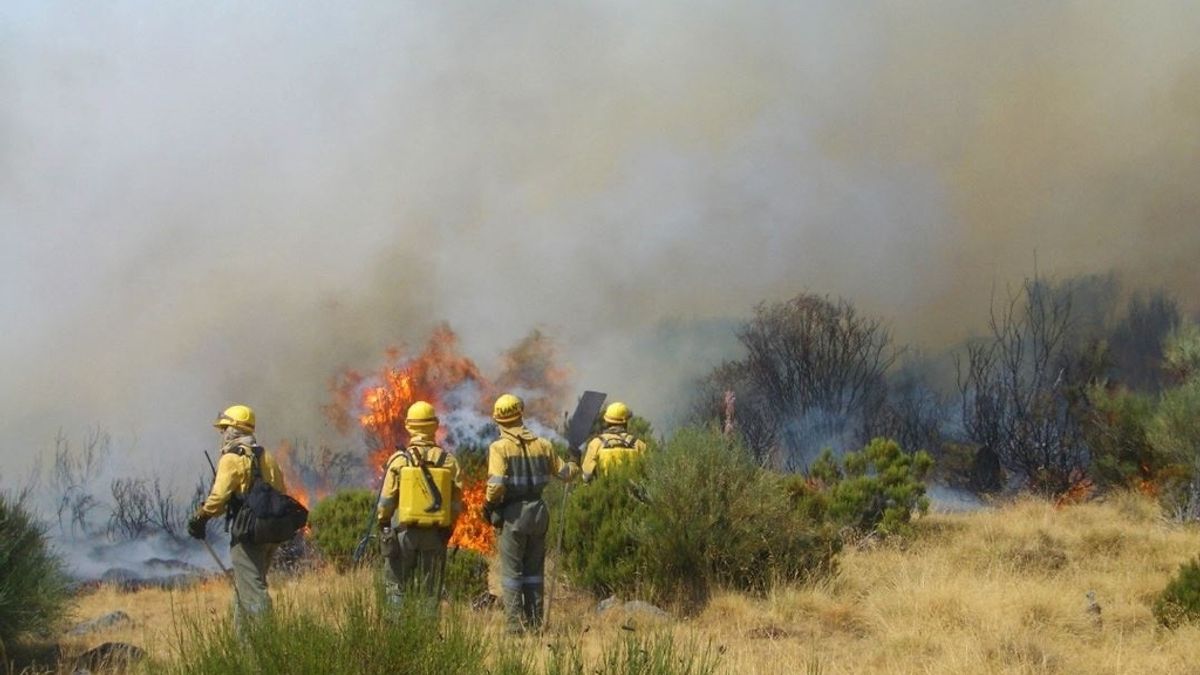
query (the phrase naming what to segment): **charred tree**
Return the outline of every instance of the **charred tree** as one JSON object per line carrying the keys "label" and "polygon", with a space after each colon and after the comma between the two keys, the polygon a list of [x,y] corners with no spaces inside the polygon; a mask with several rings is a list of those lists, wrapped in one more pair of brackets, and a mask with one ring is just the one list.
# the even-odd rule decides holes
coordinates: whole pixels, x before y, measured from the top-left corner
{"label": "charred tree", "polygon": [[1063,493],[1085,477],[1089,454],[1074,411],[1073,392],[1078,390],[1078,381],[1072,381],[1072,369],[1078,359],[1069,340],[1071,328],[1071,293],[1057,290],[1036,277],[1026,281],[1021,292],[1013,293],[999,310],[994,304],[989,322],[990,336],[968,345],[965,361],[958,361],[958,380],[961,396],[963,426],[969,439],[984,452],[993,452],[1003,467],[1024,477],[1033,491],[1049,495]]}

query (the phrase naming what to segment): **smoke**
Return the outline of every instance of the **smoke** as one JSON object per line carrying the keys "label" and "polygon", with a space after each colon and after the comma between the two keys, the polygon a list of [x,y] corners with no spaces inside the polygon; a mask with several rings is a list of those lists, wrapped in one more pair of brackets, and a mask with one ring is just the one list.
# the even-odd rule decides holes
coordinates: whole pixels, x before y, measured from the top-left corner
{"label": "smoke", "polygon": [[1116,1],[1050,3],[588,3],[356,3],[327,9],[284,3],[166,5],[16,1],[0,9],[0,303],[5,312],[0,401],[7,481],[62,428],[71,433],[96,422],[111,430],[138,469],[194,475],[199,449],[214,445],[208,419],[232,401],[257,406],[263,441],[330,434],[320,413],[330,379],[341,367],[372,367],[389,344],[421,342],[436,320],[446,320],[462,335],[464,352],[486,363],[536,326],[560,342],[579,386],[607,391],[663,425],[679,408],[685,384],[728,354],[734,341],[722,322],[804,289],[841,295],[894,323],[899,338],[937,346],[960,339],[984,318],[990,291],[1038,268],[1051,275],[1116,270],[1136,284],[1166,285],[1187,298],[1200,290],[1191,261],[1200,250],[1200,163],[1200,7],[1178,2],[1135,7]]}

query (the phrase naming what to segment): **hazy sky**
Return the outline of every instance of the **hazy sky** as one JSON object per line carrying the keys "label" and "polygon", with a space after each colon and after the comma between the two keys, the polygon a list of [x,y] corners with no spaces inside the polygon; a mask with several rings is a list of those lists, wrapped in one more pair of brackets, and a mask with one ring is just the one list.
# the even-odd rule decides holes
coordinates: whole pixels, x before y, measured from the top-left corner
{"label": "hazy sky", "polygon": [[133,466],[176,466],[213,442],[207,424],[220,406],[243,400],[260,408],[265,439],[320,434],[327,381],[342,366],[371,368],[389,344],[421,341],[433,321],[445,319],[461,334],[466,351],[485,364],[535,325],[560,339],[581,386],[606,389],[653,418],[669,419],[689,380],[729,351],[730,333],[720,319],[746,315],[756,302],[807,290],[844,296],[891,322],[902,338],[940,346],[963,338],[984,316],[990,291],[1039,268],[1057,276],[1117,268],[1133,283],[1169,286],[1195,309],[1200,285],[1200,4],[1189,2],[869,2],[339,3],[324,8],[296,2],[108,3],[9,0],[0,7],[0,354],[0,422],[6,475],[55,437],[99,422],[117,435]]}

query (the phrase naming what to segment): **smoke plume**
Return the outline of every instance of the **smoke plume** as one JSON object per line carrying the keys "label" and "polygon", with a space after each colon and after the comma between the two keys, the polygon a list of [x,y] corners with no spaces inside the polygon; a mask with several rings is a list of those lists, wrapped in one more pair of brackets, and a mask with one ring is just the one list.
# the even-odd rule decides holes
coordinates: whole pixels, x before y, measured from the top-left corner
{"label": "smoke plume", "polygon": [[16,1],[0,8],[0,298],[4,311],[0,397],[4,481],[14,480],[62,427],[68,434],[99,422],[122,444],[130,470],[196,471],[198,450],[214,445],[209,419],[232,401],[257,406],[263,440],[331,434],[321,413],[331,376],[347,367],[372,368],[389,345],[420,342],[443,319],[461,335],[464,351],[490,370],[505,349],[537,327],[560,344],[578,386],[606,390],[664,426],[683,402],[685,384],[730,352],[729,318],[805,289],[841,295],[892,323],[900,338],[940,346],[959,340],[983,320],[991,291],[1032,271],[1063,275],[1114,269],[1137,284],[1165,285],[1196,302],[1200,204],[1200,6],[1185,3],[1067,2],[548,3],[351,3],[321,8],[282,2],[175,4]]}

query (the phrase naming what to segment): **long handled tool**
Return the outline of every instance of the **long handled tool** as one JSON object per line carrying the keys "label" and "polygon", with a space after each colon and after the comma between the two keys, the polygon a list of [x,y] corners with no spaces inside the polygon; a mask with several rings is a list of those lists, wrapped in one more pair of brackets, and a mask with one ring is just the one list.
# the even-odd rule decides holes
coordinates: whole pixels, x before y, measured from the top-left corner
{"label": "long handled tool", "polygon": [[[201,542],[221,571],[223,576],[229,580],[233,588],[235,600],[237,606],[240,613],[244,614],[244,609],[240,599],[236,581],[228,568],[227,569],[205,537]],[[203,452],[212,470],[215,483],[216,471],[215,466],[207,451]]]}
{"label": "long handled tool", "polygon": [[[567,425],[567,433],[568,451],[574,461],[578,461],[580,457],[579,447],[590,433],[592,426],[599,415],[607,394],[588,390],[580,397],[575,410]],[[561,565],[562,557],[562,549],[566,524],[565,511],[570,490],[570,482],[564,486],[561,507],[558,513],[559,528],[555,550],[556,565]],[[548,626],[551,606],[557,585],[558,569],[555,574],[551,577],[543,609],[543,626]]]}

